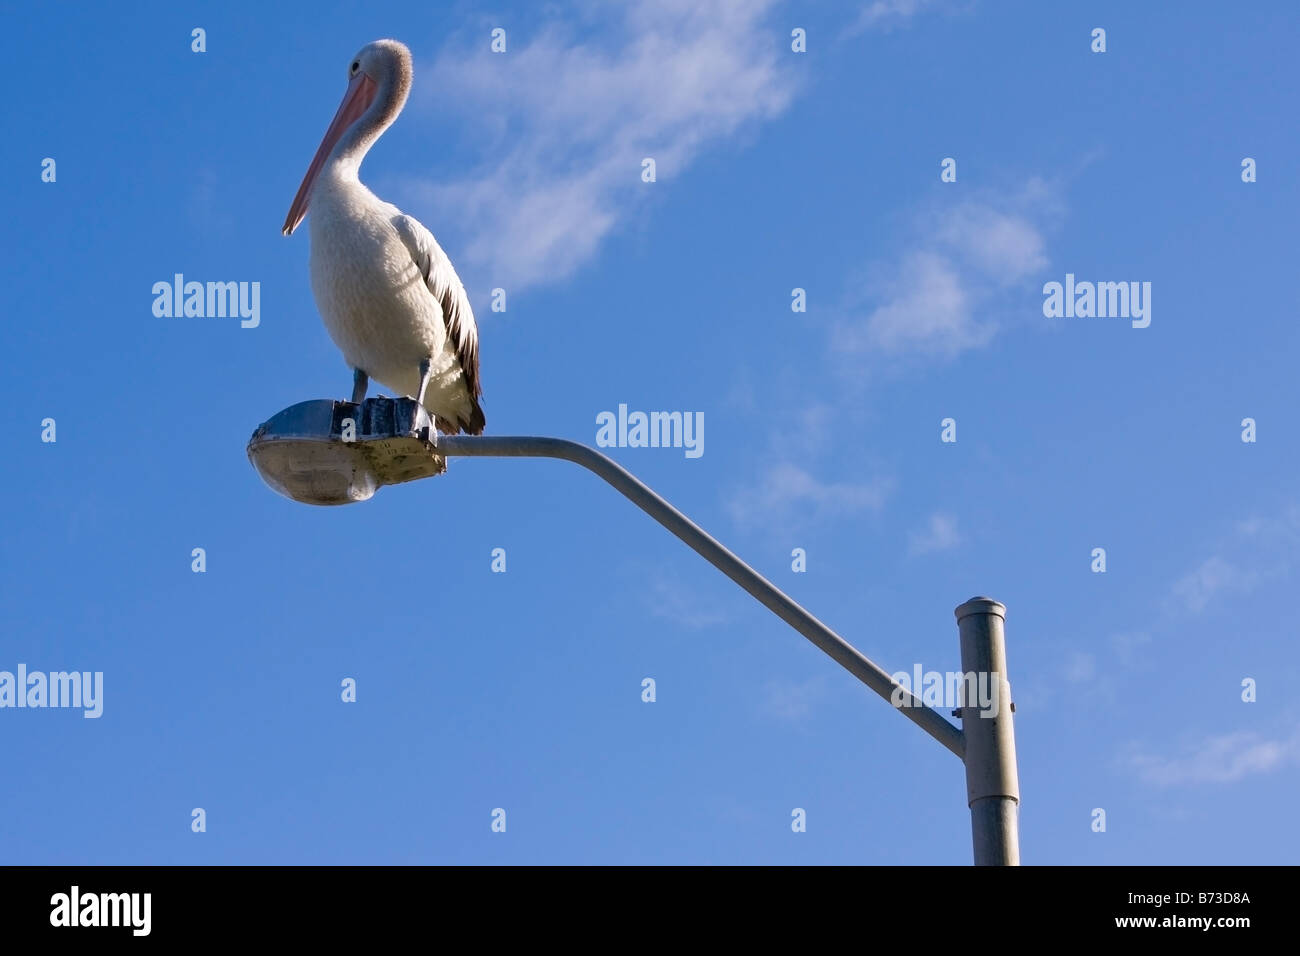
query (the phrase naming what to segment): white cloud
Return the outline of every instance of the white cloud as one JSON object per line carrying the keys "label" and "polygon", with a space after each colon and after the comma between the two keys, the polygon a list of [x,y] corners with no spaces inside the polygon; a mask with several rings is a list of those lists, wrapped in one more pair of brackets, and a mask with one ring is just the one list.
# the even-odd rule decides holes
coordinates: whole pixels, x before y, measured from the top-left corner
{"label": "white cloud", "polygon": [[600,244],[653,187],[641,182],[641,160],[653,156],[658,179],[679,176],[696,155],[747,125],[779,115],[793,98],[794,81],[786,72],[782,33],[763,24],[771,0],[646,0],[623,7],[599,45],[585,42],[560,27],[548,27],[529,40],[512,35],[508,54],[496,56],[478,44],[474,50],[444,49],[420,88],[442,108],[461,110],[470,127],[486,128],[481,169],[461,179],[411,186],[419,201],[459,220],[469,231],[462,256],[474,267],[486,270],[494,282],[515,288],[562,279],[593,258]]}
{"label": "white cloud", "polygon": [[958,272],[948,259],[928,251],[913,251],[903,260],[898,278],[886,289],[886,301],[861,322],[838,325],[832,335],[837,350],[855,353],[877,350],[888,354],[907,351],[951,356],[967,349],[985,344],[994,332],[991,327],[977,325],[971,312],[968,293]]}
{"label": "white cloud", "polygon": [[863,10],[850,32],[857,32],[870,29],[882,29],[887,30],[905,23],[922,10],[933,5],[934,0],[871,0]]}
{"label": "white cloud", "polygon": [[834,349],[855,359],[874,352],[888,358],[907,354],[946,359],[987,344],[998,331],[996,322],[976,317],[997,292],[1022,281],[1049,265],[1040,221],[1059,215],[1059,205],[1042,180],[1032,180],[1018,193],[985,201],[969,200],[918,217],[917,238],[892,262],[876,262],[868,273],[886,277],[867,284],[865,299],[879,303],[864,315],[851,315],[837,323],[831,336]]}
{"label": "white cloud", "polygon": [[727,509],[737,523],[743,525],[787,525],[799,518],[810,521],[833,517],[842,517],[881,509],[891,489],[891,483],[883,478],[867,483],[825,483],[798,466],[784,461],[770,466],[757,486],[738,490],[727,503]]}
{"label": "white cloud", "polygon": [[1005,212],[989,206],[971,202],[956,206],[936,227],[935,235],[957,253],[966,257],[983,273],[1001,284],[1011,283],[1046,267],[1048,263],[1044,250],[1044,240],[1038,229],[1024,216]]}
{"label": "white cloud", "polygon": [[1267,517],[1256,515],[1238,522],[1235,527],[1238,535],[1251,540],[1253,548],[1263,544],[1291,550],[1300,542],[1300,505],[1292,503],[1283,506],[1280,511]]}
{"label": "white cloud", "polygon": [[1202,612],[1215,597],[1222,594],[1239,593],[1251,590],[1260,579],[1257,573],[1240,569],[1217,555],[1206,560],[1197,568],[1176,582],[1173,588],[1174,594],[1188,610],[1197,613]]}
{"label": "white cloud", "polygon": [[950,550],[958,546],[963,540],[957,528],[957,522],[954,516],[942,513],[933,513],[929,518],[925,527],[910,534],[908,550],[910,555],[921,555]]}
{"label": "white cloud", "polygon": [[1227,783],[1234,782],[1252,774],[1268,772],[1300,760],[1300,734],[1293,735],[1290,739],[1269,740],[1257,732],[1250,731],[1212,736],[1175,758],[1138,754],[1131,757],[1131,763],[1143,779],[1150,783],[1166,786],[1187,783]]}
{"label": "white cloud", "polygon": [[1300,556],[1300,505],[1289,501],[1270,513],[1252,515],[1233,523],[1233,534],[1220,535],[1213,549],[1216,553],[1176,581],[1170,589],[1169,602],[1179,610],[1200,613],[1212,603],[1229,597],[1250,593],[1293,576],[1296,558]]}

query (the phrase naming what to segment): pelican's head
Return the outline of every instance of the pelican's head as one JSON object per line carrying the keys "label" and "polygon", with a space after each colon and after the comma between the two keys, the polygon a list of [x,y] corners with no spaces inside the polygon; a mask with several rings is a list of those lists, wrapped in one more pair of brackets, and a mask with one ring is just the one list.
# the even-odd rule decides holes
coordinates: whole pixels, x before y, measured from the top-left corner
{"label": "pelican's head", "polygon": [[401,96],[403,100],[409,91],[412,69],[412,59],[410,51],[404,44],[392,39],[381,39],[369,43],[360,49],[350,62],[348,69],[349,82],[359,75],[364,75],[379,87],[386,82],[399,82]]}
{"label": "pelican's head", "polygon": [[409,94],[412,75],[412,58],[408,48],[396,40],[382,39],[367,44],[348,62],[348,86],[338,110],[329,126],[293,201],[282,230],[284,235],[291,235],[307,214],[312,188],[323,167],[336,154],[358,166],[370,146],[395,119],[403,107]]}

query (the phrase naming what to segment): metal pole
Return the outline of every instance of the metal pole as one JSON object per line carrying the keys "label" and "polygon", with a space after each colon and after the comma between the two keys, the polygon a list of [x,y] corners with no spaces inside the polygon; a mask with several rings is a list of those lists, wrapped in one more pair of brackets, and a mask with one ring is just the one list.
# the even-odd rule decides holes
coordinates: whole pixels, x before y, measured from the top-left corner
{"label": "metal pole", "polygon": [[886,700],[902,702],[897,709],[956,755],[965,759],[966,748],[962,733],[938,712],[928,706],[860,652],[720,544],[661,497],[605,455],[579,443],[548,437],[436,436],[436,453],[446,456],[521,457],[542,457],[566,460],[580,465],[599,476],[738,584],[770,610]]}
{"label": "metal pole", "polygon": [[[972,830],[975,865],[1020,865],[1018,825],[1019,792],[1013,721],[1014,706],[1007,677],[1004,627],[1006,610],[1003,604],[985,597],[975,597],[954,609],[959,629],[962,671],[966,678],[962,686],[969,689],[960,711],[966,745],[964,757]],[[972,673],[980,694],[969,693]]]}

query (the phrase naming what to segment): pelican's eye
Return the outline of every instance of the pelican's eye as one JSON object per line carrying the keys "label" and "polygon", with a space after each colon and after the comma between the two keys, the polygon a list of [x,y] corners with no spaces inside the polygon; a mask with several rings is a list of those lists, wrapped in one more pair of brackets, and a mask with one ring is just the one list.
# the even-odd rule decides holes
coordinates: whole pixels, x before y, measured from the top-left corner
{"label": "pelican's eye", "polygon": [[358,72],[360,66],[359,61],[355,61],[351,64],[350,71],[353,76]]}

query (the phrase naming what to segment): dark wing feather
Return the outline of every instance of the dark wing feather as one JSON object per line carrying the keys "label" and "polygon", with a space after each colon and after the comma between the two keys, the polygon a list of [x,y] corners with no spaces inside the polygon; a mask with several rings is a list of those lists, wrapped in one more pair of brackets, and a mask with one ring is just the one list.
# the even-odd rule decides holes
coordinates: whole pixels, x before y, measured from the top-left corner
{"label": "dark wing feather", "polygon": [[479,403],[482,393],[480,381],[478,334],[476,324],[466,292],[449,259],[429,230],[413,217],[399,213],[392,220],[425,280],[426,285],[441,306],[447,334],[457,354],[472,405],[471,420],[457,423],[470,435],[482,434],[485,424],[485,417]]}

